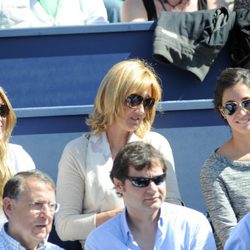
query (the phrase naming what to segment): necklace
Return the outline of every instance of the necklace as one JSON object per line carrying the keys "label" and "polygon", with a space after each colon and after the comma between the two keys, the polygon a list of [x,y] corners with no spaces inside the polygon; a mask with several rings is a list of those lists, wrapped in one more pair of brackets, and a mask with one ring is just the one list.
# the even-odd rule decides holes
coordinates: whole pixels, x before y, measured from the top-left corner
{"label": "necklace", "polygon": [[165,5],[166,4],[167,4],[173,9],[174,9],[179,5],[180,5],[184,2],[186,1],[184,0],[180,0],[175,4],[171,4],[168,0],[164,0],[163,2],[163,0],[159,0],[161,4],[163,9],[165,10],[163,11],[167,11],[167,9]]}
{"label": "necklace", "polygon": [[53,17],[54,19],[57,15],[58,8],[60,4],[60,0],[39,0],[40,3],[49,16]]}

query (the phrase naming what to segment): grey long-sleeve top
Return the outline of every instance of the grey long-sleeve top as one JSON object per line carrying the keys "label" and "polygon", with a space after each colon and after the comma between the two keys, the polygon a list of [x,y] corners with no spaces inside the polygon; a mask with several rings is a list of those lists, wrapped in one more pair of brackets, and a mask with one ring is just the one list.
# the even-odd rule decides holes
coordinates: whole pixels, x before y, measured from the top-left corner
{"label": "grey long-sleeve top", "polygon": [[246,213],[250,211],[250,162],[234,161],[221,156],[215,151],[205,162],[203,167],[201,170],[200,178],[202,190],[204,195],[207,208],[209,213],[216,233],[223,246],[230,233],[237,223]]}

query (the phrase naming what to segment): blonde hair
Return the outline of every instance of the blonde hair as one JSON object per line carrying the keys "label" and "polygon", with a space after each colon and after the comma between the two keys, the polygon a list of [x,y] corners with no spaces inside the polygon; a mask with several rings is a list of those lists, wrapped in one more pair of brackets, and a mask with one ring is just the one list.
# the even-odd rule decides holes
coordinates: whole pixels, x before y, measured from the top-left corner
{"label": "blonde hair", "polygon": [[8,150],[7,146],[8,146],[9,139],[12,133],[14,127],[16,123],[16,116],[12,106],[8,98],[5,93],[4,89],[0,86],[0,99],[1,97],[3,103],[7,105],[9,109],[9,113],[6,118],[6,121],[4,125],[2,133],[3,133],[2,137],[0,140],[0,206],[2,206],[2,202],[3,188],[5,184],[12,175],[14,174],[7,161],[8,154],[7,150]]}
{"label": "blonde hair", "polygon": [[142,60],[136,59],[129,59],[115,64],[108,72],[102,81],[95,99],[93,113],[89,115],[88,119],[86,120],[86,124],[90,126],[93,131],[99,133],[106,131],[107,129],[116,119],[120,115],[124,112],[125,99],[130,95],[134,93],[141,94],[150,87],[153,95],[152,96],[155,100],[155,104],[151,110],[147,112],[143,121],[135,132],[139,137],[143,137],[145,133],[150,130],[155,117],[156,109],[157,104],[161,97],[162,91],[159,79],[154,70],[149,64]]}

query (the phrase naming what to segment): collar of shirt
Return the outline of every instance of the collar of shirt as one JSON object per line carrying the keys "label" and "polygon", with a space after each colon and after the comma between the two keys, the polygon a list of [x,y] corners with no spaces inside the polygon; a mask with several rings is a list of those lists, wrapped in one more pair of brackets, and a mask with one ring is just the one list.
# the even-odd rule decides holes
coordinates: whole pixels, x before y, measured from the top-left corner
{"label": "collar of shirt", "polygon": [[[140,248],[136,242],[134,240],[131,230],[130,231],[126,218],[127,209],[123,209],[123,211],[121,215],[121,228],[124,241],[127,246],[131,247],[131,249],[140,249]],[[158,220],[158,226],[156,234],[155,243],[155,249],[160,249],[160,248],[156,246],[160,246],[163,242],[165,238],[164,235],[165,234],[166,234],[167,227],[166,222],[167,222],[167,218],[164,218],[164,214],[166,214],[165,209],[166,211],[166,206],[162,205],[160,212],[160,216]]]}
{"label": "collar of shirt", "polygon": [[[9,235],[7,231],[8,223],[5,223],[1,230],[1,232],[3,239],[5,246],[6,244],[6,249],[25,250],[25,249],[19,242]],[[43,241],[39,244],[38,249],[40,250],[44,249],[44,248],[46,245],[46,241]]]}

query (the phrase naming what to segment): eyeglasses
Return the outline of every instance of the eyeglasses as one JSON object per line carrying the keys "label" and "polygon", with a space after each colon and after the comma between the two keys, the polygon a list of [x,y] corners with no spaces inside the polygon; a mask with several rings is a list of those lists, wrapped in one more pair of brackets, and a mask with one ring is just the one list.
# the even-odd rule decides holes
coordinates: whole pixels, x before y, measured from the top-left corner
{"label": "eyeglasses", "polygon": [[37,201],[33,202],[30,202],[29,205],[30,209],[34,211],[39,212],[44,208],[44,205],[48,205],[47,206],[50,212],[54,212],[54,213],[58,212],[59,208],[60,208],[60,204],[59,203],[55,203],[51,202],[47,203],[42,201]]}
{"label": "eyeglasses", "polygon": [[5,118],[6,117],[8,116],[9,112],[9,107],[5,104],[1,104],[0,107],[0,116]]}
{"label": "eyeglasses", "polygon": [[234,114],[238,108],[239,106],[243,108],[247,111],[250,111],[250,100],[245,100],[240,103],[239,104],[235,102],[230,102],[226,103],[223,107],[223,109],[225,113],[225,114],[230,116]]}
{"label": "eyeglasses", "polygon": [[166,173],[164,173],[164,174],[152,177],[153,178],[147,177],[136,177],[128,176],[126,177],[131,183],[134,187],[142,188],[147,187],[150,183],[152,181],[158,186],[164,182],[166,177]]}
{"label": "eyeglasses", "polygon": [[126,102],[127,106],[131,108],[135,108],[141,104],[142,102],[144,107],[144,108],[148,110],[152,109],[153,105],[154,107],[155,99],[151,97],[145,98],[143,96],[136,94],[132,94],[126,98]]}

